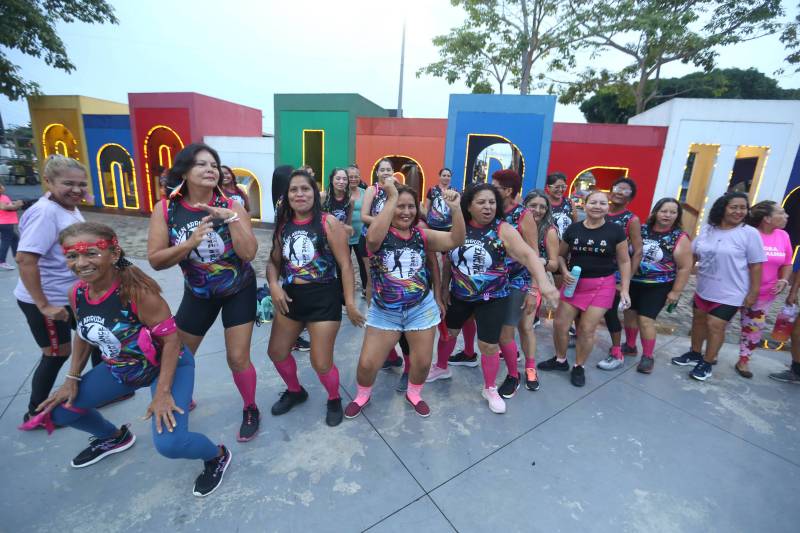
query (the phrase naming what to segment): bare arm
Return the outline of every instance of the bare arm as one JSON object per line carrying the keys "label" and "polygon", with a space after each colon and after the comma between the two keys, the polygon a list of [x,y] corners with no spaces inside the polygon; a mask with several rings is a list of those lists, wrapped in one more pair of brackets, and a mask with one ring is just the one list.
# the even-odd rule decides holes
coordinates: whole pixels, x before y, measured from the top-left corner
{"label": "bare arm", "polygon": [[629,253],[627,240],[617,243],[616,250],[616,255],[617,263],[621,278],[620,287],[620,291],[621,297],[626,297],[626,305],[630,306],[629,290],[631,275],[631,259]]}
{"label": "bare arm", "polygon": [[559,268],[558,255],[559,257],[559,240],[557,234],[557,230],[551,226],[545,234],[544,244],[547,256],[545,266],[546,271],[554,273],[558,272]]}
{"label": "bare arm", "polygon": [[642,257],[643,249],[643,242],[641,234],[641,223],[638,217],[634,216],[631,220],[629,230],[629,238],[633,253],[631,257],[631,272],[633,273],[637,272]]}
{"label": "bare arm", "polygon": [[743,304],[746,307],[751,307],[755,304],[757,300],[761,282],[763,266],[763,263],[752,263],[748,265],[749,283],[749,289]]}
{"label": "bare arm", "polygon": [[388,178],[385,189],[387,192],[387,199],[381,212],[375,217],[371,217],[372,221],[367,232],[366,239],[366,244],[367,250],[371,253],[376,252],[380,247],[387,235],[394,215],[398,199],[398,194],[393,182]]}
{"label": "bare arm", "polygon": [[373,222],[374,217],[371,216],[370,213],[372,202],[375,196],[375,187],[369,187],[363,193],[363,198],[361,210],[361,219],[364,224],[368,226]]}
{"label": "bare arm", "polygon": [[333,216],[329,216],[325,218],[327,230],[327,239],[332,252],[339,266],[344,294],[345,303],[348,316],[353,324],[359,327],[363,327],[366,318],[359,312],[354,303],[354,274],[352,264],[350,257],[350,249],[348,243],[348,237],[343,225]]}
{"label": "bare arm", "polygon": [[16,256],[20,279],[33,300],[39,311],[45,316],[53,320],[66,321],[70,318],[66,309],[62,306],[54,306],[50,304],[42,289],[41,276],[39,265],[40,255],[35,253],[19,251]]}
{"label": "bare arm", "polygon": [[231,208],[239,217],[238,221],[229,223],[228,226],[231,236],[233,248],[237,256],[244,261],[249,262],[255,258],[258,248],[258,243],[253,231],[250,216],[243,206],[234,201]]}
{"label": "bare arm", "polygon": [[688,237],[684,236],[678,242],[673,253],[676,264],[676,277],[672,288],[667,297],[667,303],[673,303],[677,302],[688,281],[693,265],[693,258],[690,241]]}
{"label": "bare arm", "polygon": [[168,229],[163,210],[163,202],[158,202],[154,207],[153,212],[150,218],[148,234],[148,261],[155,270],[162,270],[174,266],[187,257],[192,250],[199,244],[212,225],[210,222],[201,223],[194,231],[191,237],[176,246],[170,246]]}

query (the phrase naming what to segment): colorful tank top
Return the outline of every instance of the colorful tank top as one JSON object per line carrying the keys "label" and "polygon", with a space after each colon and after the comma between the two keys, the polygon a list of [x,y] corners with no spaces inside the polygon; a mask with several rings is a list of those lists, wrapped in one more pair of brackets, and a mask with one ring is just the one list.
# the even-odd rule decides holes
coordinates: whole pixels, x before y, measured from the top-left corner
{"label": "colorful tank top", "polygon": [[324,206],[324,210],[333,216],[343,224],[347,224],[348,210],[350,207],[349,201],[345,199],[339,200],[331,193],[331,197],[327,198]]}
{"label": "colorful tank top", "polygon": [[548,260],[552,259],[548,256],[547,251],[546,243],[547,235],[552,231],[557,231],[556,235],[560,238],[560,236],[558,233],[558,228],[555,226],[550,226],[543,232],[538,244],[539,253],[540,257]]}
{"label": "colorful tank top", "polygon": [[[509,256],[506,256],[506,262],[508,270],[509,283],[511,287],[523,291],[528,291],[531,285],[531,277],[526,267]],[[531,216],[529,210],[521,204],[518,204],[505,213],[504,217],[504,221],[509,224],[521,234],[520,225],[525,216]]]}
{"label": "colorful tank top", "polygon": [[572,216],[574,205],[572,201],[569,197],[563,197],[561,202],[558,206],[551,203],[551,211],[560,240],[565,230],[573,223]]}
{"label": "colorful tank top", "polygon": [[641,229],[643,244],[642,258],[638,270],[633,277],[633,281],[640,283],[671,283],[675,281],[677,268],[674,257],[674,250],[681,238],[687,234],[679,228],[666,232],[656,232],[650,225],[644,224]]}
{"label": "colorful tank top", "polygon": [[[444,191],[437,185],[430,188],[426,196],[430,201],[430,208],[428,211],[426,219],[428,226],[433,229],[442,230],[448,229],[452,227],[452,214],[449,207],[445,201],[443,195]],[[452,186],[444,190],[453,190]]]}
{"label": "colorful tank top", "polygon": [[502,221],[496,220],[484,227],[467,224],[465,243],[449,252],[451,275],[450,292],[457,298],[464,301],[474,301],[505,297],[508,293],[508,277],[505,246],[499,236],[499,227]]}
{"label": "colorful tank top", "polygon": [[[78,281],[73,290],[77,320],[77,334],[85,341],[94,346],[99,347],[103,359],[115,380],[120,383],[138,387],[148,386],[159,375],[159,367],[150,363],[147,359],[138,343],[141,330],[146,327],[138,318],[133,302],[123,305],[118,281],[104,296],[95,301],[89,299],[87,283]],[[160,344],[156,338],[152,341],[157,351],[156,359],[160,361],[161,351]]]}
{"label": "colorful tank top", "polygon": [[622,227],[625,231],[626,237],[629,237],[629,228],[631,221],[635,215],[629,210],[625,210],[615,213],[610,213],[605,216],[606,220],[614,223]]}
{"label": "colorful tank top", "polygon": [[[372,200],[369,213],[371,217],[375,217],[382,211],[387,199],[387,194],[384,188],[379,184],[372,185],[375,189],[375,194]],[[362,234],[366,237],[368,230],[368,226],[364,223],[362,230]]]}
{"label": "colorful tank top", "polygon": [[225,196],[230,199],[237,202],[244,207],[247,205],[244,197],[244,193],[237,187],[237,189],[229,191],[224,191]]}
{"label": "colorful tank top", "polygon": [[283,264],[282,275],[286,283],[290,284],[297,280],[316,283],[326,283],[336,278],[336,262],[327,240],[326,229],[326,219],[329,214],[323,213],[319,223],[313,223],[311,218],[301,221],[292,220],[283,225],[280,230],[281,236]]}
{"label": "colorful tank top", "polygon": [[[237,293],[255,278],[255,274],[249,262],[244,261],[236,254],[228,225],[222,224],[208,232],[203,242],[190,252],[188,256],[179,263],[185,277],[185,285],[195,296],[205,299],[230,296]],[[170,246],[176,246],[186,241],[208,212],[192,207],[181,199],[163,206],[168,229]],[[232,201],[215,193],[209,205],[228,208],[232,205]]]}
{"label": "colorful tank top", "polygon": [[374,254],[370,254],[370,268],[373,290],[373,302],[383,309],[404,310],[420,304],[430,290],[430,275],[426,262],[426,239],[423,231],[413,226],[409,239],[403,238],[394,228],[390,228],[380,247]]}

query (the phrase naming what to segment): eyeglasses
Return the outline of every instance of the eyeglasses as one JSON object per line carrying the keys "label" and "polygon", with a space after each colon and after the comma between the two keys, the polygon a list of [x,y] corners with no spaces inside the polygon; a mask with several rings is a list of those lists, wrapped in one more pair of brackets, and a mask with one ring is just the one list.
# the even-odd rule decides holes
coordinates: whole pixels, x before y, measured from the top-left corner
{"label": "eyeglasses", "polygon": [[633,191],[631,189],[625,188],[618,186],[616,186],[612,188],[612,192],[623,195],[624,196],[629,196],[631,195]]}
{"label": "eyeglasses", "polygon": [[548,185],[547,187],[551,190],[564,190],[567,188],[566,185]]}

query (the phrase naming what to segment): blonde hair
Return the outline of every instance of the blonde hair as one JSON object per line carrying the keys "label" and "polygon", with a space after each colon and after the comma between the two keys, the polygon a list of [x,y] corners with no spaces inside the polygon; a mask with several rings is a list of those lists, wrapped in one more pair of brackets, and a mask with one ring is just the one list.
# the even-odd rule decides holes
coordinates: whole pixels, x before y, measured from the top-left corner
{"label": "blonde hair", "polygon": [[44,178],[49,181],[52,181],[63,173],[69,170],[79,170],[83,172],[88,179],[89,174],[85,166],[75,159],[63,156],[59,154],[53,154],[48,157],[44,169]]}

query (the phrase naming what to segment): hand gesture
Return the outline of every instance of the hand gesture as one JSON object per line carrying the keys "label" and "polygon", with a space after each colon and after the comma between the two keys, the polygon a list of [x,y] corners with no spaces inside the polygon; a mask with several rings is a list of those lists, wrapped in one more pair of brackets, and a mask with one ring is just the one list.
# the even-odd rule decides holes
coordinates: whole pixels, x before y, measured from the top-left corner
{"label": "hand gesture", "polygon": [[188,239],[190,246],[194,249],[201,245],[209,232],[213,230],[213,223],[210,216],[206,216],[201,220],[199,225],[194,230]]}
{"label": "hand gesture", "polygon": [[176,405],[170,392],[163,393],[158,391],[153,398],[144,415],[143,420],[147,420],[154,416],[155,425],[157,433],[161,434],[163,431],[162,423],[166,427],[169,432],[173,431],[177,424],[173,412],[177,412],[184,415],[184,411]]}
{"label": "hand gesture", "polygon": [[460,209],[460,194],[455,190],[449,189],[443,192],[443,198],[446,203],[451,210],[456,209]]}
{"label": "hand gesture", "polygon": [[383,187],[386,191],[388,198],[391,199],[396,198],[398,194],[398,188],[397,180],[392,176],[386,178],[384,182]]}
{"label": "hand gesture", "polygon": [[56,407],[64,403],[70,406],[77,396],[79,391],[78,381],[71,379],[67,379],[63,385],[40,404],[36,407],[36,412],[50,412]]}
{"label": "hand gesture", "polygon": [[348,317],[353,325],[360,328],[364,326],[366,320],[364,316],[353,303],[346,306],[346,310]]}
{"label": "hand gesture", "polygon": [[192,206],[196,209],[200,209],[208,213],[210,216],[205,218],[224,220],[233,217],[236,213],[234,210],[222,207],[216,207],[201,203],[197,203]]}
{"label": "hand gesture", "polygon": [[284,315],[288,315],[289,308],[288,303],[293,301],[279,284],[270,285],[270,294],[272,299],[273,307],[279,312]]}

